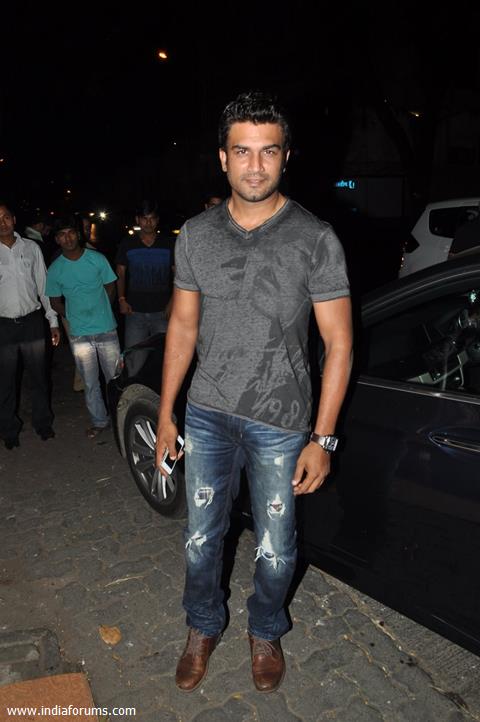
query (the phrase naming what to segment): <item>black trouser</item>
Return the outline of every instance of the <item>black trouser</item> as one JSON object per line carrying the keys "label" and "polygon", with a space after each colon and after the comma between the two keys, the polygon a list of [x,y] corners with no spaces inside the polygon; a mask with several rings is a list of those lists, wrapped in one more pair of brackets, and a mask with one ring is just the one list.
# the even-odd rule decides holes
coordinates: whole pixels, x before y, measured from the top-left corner
{"label": "black trouser", "polygon": [[46,370],[46,357],[45,334],[43,315],[39,310],[17,320],[13,320],[0,317],[0,436],[4,438],[15,436],[19,433],[22,424],[16,413],[17,400],[16,396],[19,353],[22,357],[24,366],[31,378],[32,417],[33,427],[38,431],[47,427],[51,426],[53,418],[49,402],[49,391]]}

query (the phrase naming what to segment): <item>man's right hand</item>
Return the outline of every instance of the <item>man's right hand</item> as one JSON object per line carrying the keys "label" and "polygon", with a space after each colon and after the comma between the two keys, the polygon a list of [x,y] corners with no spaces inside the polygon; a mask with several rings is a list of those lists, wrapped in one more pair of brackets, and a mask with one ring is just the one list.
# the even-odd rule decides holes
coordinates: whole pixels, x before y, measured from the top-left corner
{"label": "man's right hand", "polygon": [[[177,426],[171,421],[167,422],[161,423],[158,424],[156,438],[157,436],[156,447],[156,468],[162,468],[161,466],[166,449],[168,449],[170,459],[173,460],[177,458],[176,445],[176,441],[178,434]],[[184,454],[181,450],[178,455],[179,459]]]}
{"label": "man's right hand", "polygon": [[125,298],[121,298],[123,299],[119,299],[119,309],[121,314],[128,315],[133,313],[133,309],[132,308]]}

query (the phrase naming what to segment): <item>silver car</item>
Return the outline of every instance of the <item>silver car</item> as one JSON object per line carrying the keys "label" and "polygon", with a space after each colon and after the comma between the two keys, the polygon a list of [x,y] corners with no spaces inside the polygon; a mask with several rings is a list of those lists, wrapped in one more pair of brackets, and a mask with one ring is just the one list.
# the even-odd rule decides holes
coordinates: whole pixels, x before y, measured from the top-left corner
{"label": "silver car", "polygon": [[406,244],[399,273],[400,278],[422,269],[442,262],[448,259],[456,232],[463,225],[477,216],[480,209],[480,197],[447,200],[428,204],[419,218],[411,233],[412,239]]}

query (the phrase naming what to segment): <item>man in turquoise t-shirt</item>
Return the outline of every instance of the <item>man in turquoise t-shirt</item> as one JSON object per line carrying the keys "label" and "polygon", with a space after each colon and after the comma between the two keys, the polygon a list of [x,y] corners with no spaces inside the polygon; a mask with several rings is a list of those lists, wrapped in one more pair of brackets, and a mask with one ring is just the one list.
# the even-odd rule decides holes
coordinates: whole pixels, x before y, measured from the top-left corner
{"label": "man in turquoise t-shirt", "polygon": [[113,376],[120,353],[120,348],[111,303],[114,297],[116,276],[105,257],[96,251],[84,248],[74,219],[59,219],[55,224],[55,238],[63,253],[52,263],[47,274],[46,293],[50,298],[52,307],[68,322],[70,344],[77,368],[84,382],[86,405],[91,417],[92,425],[87,431],[88,438],[94,438],[110,423],[101,392],[99,373],[99,362],[107,383]]}

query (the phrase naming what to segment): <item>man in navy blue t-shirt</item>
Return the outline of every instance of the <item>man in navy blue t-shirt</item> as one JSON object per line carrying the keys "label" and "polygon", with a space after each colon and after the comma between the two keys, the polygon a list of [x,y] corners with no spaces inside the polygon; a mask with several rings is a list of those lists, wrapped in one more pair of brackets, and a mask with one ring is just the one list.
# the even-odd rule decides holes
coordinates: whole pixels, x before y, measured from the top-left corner
{"label": "man in navy blue t-shirt", "polygon": [[154,333],[165,331],[167,326],[166,308],[170,298],[172,289],[173,242],[162,237],[158,231],[159,217],[156,204],[144,200],[136,214],[136,223],[140,228],[139,233],[121,242],[116,256],[117,286],[120,312],[125,315],[125,346],[129,347],[147,338]]}

